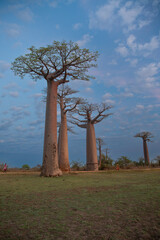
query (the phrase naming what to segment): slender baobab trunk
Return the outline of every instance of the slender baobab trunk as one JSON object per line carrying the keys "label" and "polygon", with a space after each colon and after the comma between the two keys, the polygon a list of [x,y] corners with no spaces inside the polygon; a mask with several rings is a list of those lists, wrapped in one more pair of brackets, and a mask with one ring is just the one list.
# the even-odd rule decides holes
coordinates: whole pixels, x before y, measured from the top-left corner
{"label": "slender baobab trunk", "polygon": [[99,166],[101,166],[101,161],[102,157],[101,150],[101,144],[99,144]]}
{"label": "slender baobab trunk", "polygon": [[61,115],[61,123],[59,137],[59,166],[62,171],[69,171],[70,169],[69,159],[68,146],[68,138],[67,127],[67,123],[66,112],[64,110],[63,100],[62,97],[60,101]]}
{"label": "slender baobab trunk", "polygon": [[143,146],[144,154],[145,164],[148,165],[150,164],[149,155],[147,144],[147,142],[144,138],[143,140]]}
{"label": "slender baobab trunk", "polygon": [[87,170],[90,171],[94,171],[98,170],[98,163],[97,156],[96,141],[94,125],[93,123],[92,125],[90,121],[87,125],[87,135],[86,139],[87,143],[86,141],[87,149]]}
{"label": "slender baobab trunk", "polygon": [[61,170],[59,169],[58,162],[58,158],[57,139],[57,86],[58,86],[56,82],[51,81],[47,81],[47,94],[46,111],[45,128],[44,143],[43,162],[42,170],[41,175],[44,176],[57,176],[62,174]]}

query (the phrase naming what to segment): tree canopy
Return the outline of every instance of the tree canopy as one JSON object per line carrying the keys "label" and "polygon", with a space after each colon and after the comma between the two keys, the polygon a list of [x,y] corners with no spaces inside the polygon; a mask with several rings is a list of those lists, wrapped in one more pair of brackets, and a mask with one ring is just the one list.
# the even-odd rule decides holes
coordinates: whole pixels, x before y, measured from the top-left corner
{"label": "tree canopy", "polygon": [[85,128],[87,123],[90,122],[91,124],[95,124],[100,122],[105,118],[113,114],[111,113],[107,113],[109,114],[103,113],[107,110],[109,110],[113,107],[103,103],[99,104],[95,104],[83,103],[85,104],[81,104],[79,108],[77,110],[78,115],[83,118],[82,120],[76,117],[73,117],[72,123],[75,124],[80,127]]}
{"label": "tree canopy", "polygon": [[14,73],[22,78],[27,74],[28,74],[35,80],[43,78],[57,82],[59,84],[66,82],[70,80],[89,80],[90,77],[87,73],[89,68],[97,66],[92,62],[96,62],[98,56],[98,52],[90,52],[87,48],[81,49],[79,48],[78,44],[71,41],[68,43],[65,41],[60,42],[55,40],[50,46],[37,48],[33,46],[28,49],[29,53],[26,54],[15,59],[15,60],[12,64],[12,69]]}
{"label": "tree canopy", "polygon": [[137,133],[134,137],[139,137],[145,140],[146,141],[150,141],[151,143],[151,138],[153,138],[153,137],[152,133],[148,132],[139,132],[141,133]]}

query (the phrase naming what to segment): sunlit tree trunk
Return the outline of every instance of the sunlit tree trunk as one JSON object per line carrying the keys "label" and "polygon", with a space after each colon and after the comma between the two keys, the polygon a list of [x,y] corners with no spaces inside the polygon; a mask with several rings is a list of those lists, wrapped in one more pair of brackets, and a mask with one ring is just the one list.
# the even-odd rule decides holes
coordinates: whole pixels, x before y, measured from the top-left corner
{"label": "sunlit tree trunk", "polygon": [[62,174],[61,170],[59,169],[58,162],[58,157],[57,138],[57,88],[58,84],[52,81],[47,81],[47,94],[46,111],[45,128],[44,141],[43,160],[42,170],[41,175],[44,176],[57,176]]}
{"label": "sunlit tree trunk", "polygon": [[144,154],[145,164],[148,165],[150,164],[149,155],[148,149],[147,142],[144,138],[143,140],[143,146]]}
{"label": "sunlit tree trunk", "polygon": [[93,125],[90,121],[87,125],[87,134],[86,138],[87,152],[87,170],[90,171],[94,171],[98,170],[98,163],[97,156],[96,139],[95,134],[94,123]]}
{"label": "sunlit tree trunk", "polygon": [[62,97],[60,101],[61,115],[61,124],[60,128],[59,143],[59,166],[62,171],[69,171],[70,169],[69,159],[68,146],[68,141],[67,124],[67,120],[66,113],[64,109],[63,99]]}

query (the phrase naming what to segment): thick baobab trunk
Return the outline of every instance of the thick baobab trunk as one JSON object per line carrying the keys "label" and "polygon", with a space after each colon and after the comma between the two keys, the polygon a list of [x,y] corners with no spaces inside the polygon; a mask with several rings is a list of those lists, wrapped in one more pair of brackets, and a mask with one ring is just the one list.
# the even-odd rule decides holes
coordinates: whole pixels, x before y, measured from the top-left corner
{"label": "thick baobab trunk", "polygon": [[144,154],[145,164],[148,165],[150,164],[149,155],[147,144],[147,142],[144,138],[143,140],[143,146]]}
{"label": "thick baobab trunk", "polygon": [[52,81],[47,81],[47,94],[46,111],[45,128],[44,143],[43,158],[43,162],[41,175],[44,176],[57,176],[62,174],[61,170],[59,169],[58,162],[58,158],[57,139],[57,83],[56,83]]}
{"label": "thick baobab trunk", "polygon": [[67,123],[66,112],[64,111],[63,100],[63,99],[60,100],[61,114],[61,123],[59,137],[59,166],[62,171],[70,171],[69,157],[68,148],[68,140],[67,127]]}
{"label": "thick baobab trunk", "polygon": [[86,141],[87,149],[87,170],[90,171],[97,171],[98,169],[97,151],[96,146],[96,141],[94,125],[93,123],[92,125],[90,121],[87,125],[87,135],[86,139],[87,143]]}

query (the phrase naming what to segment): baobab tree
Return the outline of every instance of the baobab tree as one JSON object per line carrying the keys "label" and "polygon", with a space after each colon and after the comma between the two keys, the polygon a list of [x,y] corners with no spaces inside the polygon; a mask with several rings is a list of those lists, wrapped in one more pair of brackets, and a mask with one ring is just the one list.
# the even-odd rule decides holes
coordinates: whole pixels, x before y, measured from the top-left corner
{"label": "baobab tree", "polygon": [[96,66],[95,61],[97,60],[98,54],[97,52],[91,52],[87,49],[80,49],[78,45],[70,41],[69,43],[62,41],[63,42],[54,41],[53,44],[49,45],[46,47],[41,47],[37,49],[33,46],[28,49],[29,53],[26,54],[15,59],[15,60],[12,64],[12,69],[14,73],[22,78],[26,75],[30,75],[32,79],[45,79],[47,83],[47,96],[46,107],[45,130],[44,138],[43,161],[41,175],[44,176],[57,176],[63,174],[59,168],[58,161],[57,138],[57,89],[60,84],[63,84],[72,80],[89,80],[89,76],[87,74],[88,69]]}
{"label": "baobab tree", "polygon": [[68,138],[67,129],[68,131],[67,122],[67,113],[71,113],[76,110],[76,108],[81,102],[82,104],[82,99],[76,97],[72,97],[71,95],[76,93],[79,91],[72,90],[69,86],[65,86],[64,83],[58,90],[58,102],[60,106],[61,114],[61,121],[59,129],[59,135],[58,148],[58,152],[59,168],[63,171],[69,171],[70,169],[69,159],[68,146]]}
{"label": "baobab tree", "polygon": [[105,111],[110,109],[112,107],[103,103],[99,105],[95,104],[91,104],[87,103],[88,104],[82,104],[80,108],[77,111],[78,115],[81,117],[83,117],[83,120],[73,116],[73,118],[72,123],[73,123],[82,128],[86,128],[86,150],[87,160],[86,164],[87,170],[91,171],[95,171],[98,170],[97,150],[96,145],[96,141],[95,130],[94,125],[100,122],[105,118],[111,115],[111,113],[107,114],[104,113]]}
{"label": "baobab tree", "polygon": [[144,153],[145,165],[149,165],[150,163],[149,154],[148,149],[147,142],[151,142],[151,138],[153,138],[153,135],[149,132],[141,132],[137,134],[133,137],[138,137],[142,138],[143,142],[143,149]]}
{"label": "baobab tree", "polygon": [[99,137],[100,138],[96,138],[97,146],[98,144],[99,156],[99,160],[98,165],[101,166],[102,152],[102,145],[104,145],[104,143],[103,139]]}

